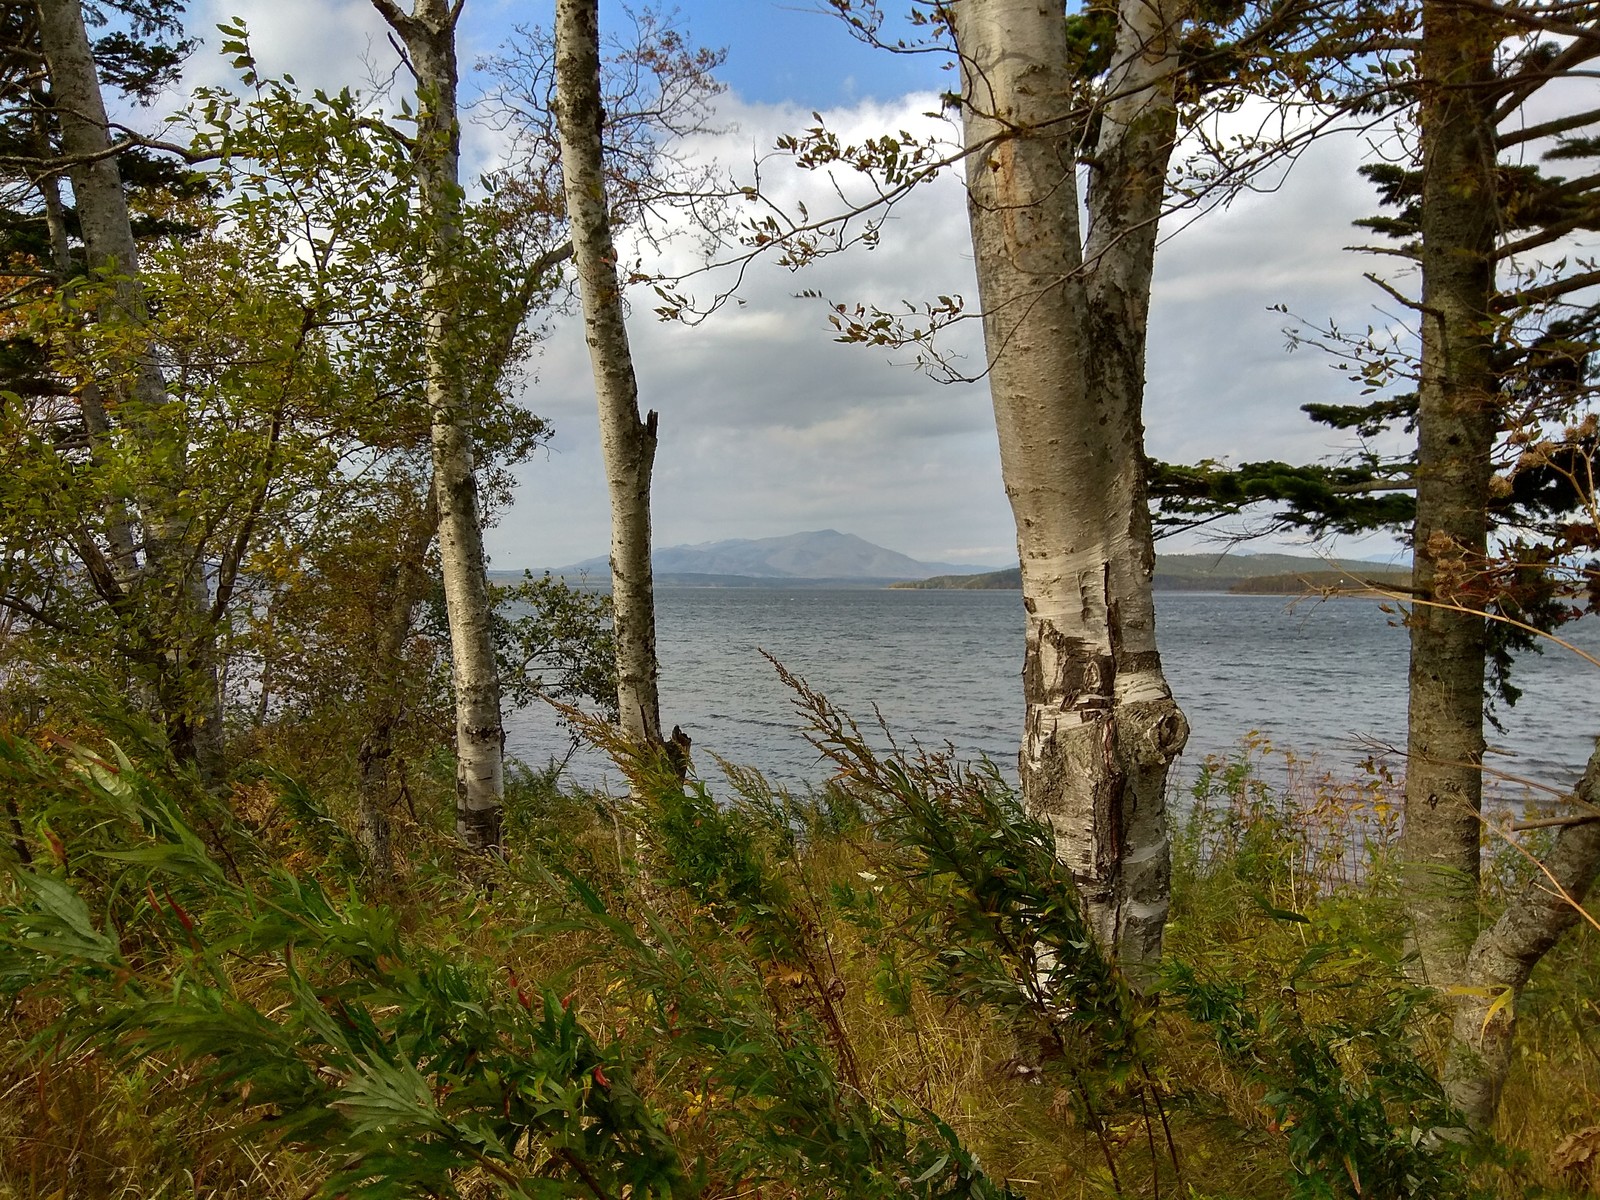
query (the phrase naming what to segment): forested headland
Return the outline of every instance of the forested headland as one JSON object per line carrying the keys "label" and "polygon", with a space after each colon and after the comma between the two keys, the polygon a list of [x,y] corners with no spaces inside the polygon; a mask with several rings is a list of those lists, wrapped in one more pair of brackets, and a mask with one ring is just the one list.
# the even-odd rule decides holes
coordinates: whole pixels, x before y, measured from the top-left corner
{"label": "forested headland", "polygon": [[[1087,6],[1001,0],[825,5],[864,44],[945,64],[941,132],[842,137],[818,114],[741,164],[705,162],[689,148],[718,123],[723,59],[665,13],[562,0],[479,62],[460,31],[469,0],[369,0],[385,33],[343,89],[310,87],[263,67],[245,20],[205,28],[180,0],[21,0],[0,5],[0,207],[7,301],[0,344],[0,1197],[965,1197],[1564,1197],[1600,1191],[1600,749],[1528,813],[1484,812],[1485,747],[1526,653],[1582,654],[1561,631],[1600,606],[1598,443],[1600,16],[1587,0],[1118,0]],[[674,722],[658,687],[652,488],[674,445],[639,325],[731,320],[752,263],[788,268],[819,335],[987,391],[1016,538],[1021,671],[1018,780],[845,712],[774,660],[819,762],[810,786],[785,790]],[[1319,461],[1156,461],[1145,445],[1154,263],[1169,234],[1249,191],[1265,197],[1315,139],[1358,134],[1374,212],[1351,237],[1386,318],[1380,329],[1293,317],[1290,340],[1346,377],[1349,403],[1304,405],[1331,447]],[[1380,592],[1409,639],[1409,709],[1396,766],[1269,786],[1261,763],[1293,751],[1252,739],[1174,794],[1189,724],[1163,674],[1157,588],[1216,585],[1217,556],[1156,556],[1161,537],[1200,530],[1319,538],[1384,530],[1409,550],[1410,570],[1249,559],[1253,587]],[[552,437],[532,364],[541,339],[560,321],[582,325],[611,527],[607,591],[489,574],[484,537]],[[895,237],[899,207],[941,179],[960,181],[977,294],[858,299],[817,268]],[[553,703],[570,729],[616,761],[624,794],[593,793],[505,754],[506,711]],[[229,82],[186,89],[185,63],[220,53]],[[503,151],[481,177],[462,165],[489,130]],[[981,362],[951,349],[961,330],[982,328]],[[822,180],[820,208],[780,179]]]}
{"label": "forested headland", "polygon": [[[1387,588],[1409,589],[1411,572],[1382,563],[1335,562],[1293,555],[1271,554],[1226,555],[1220,554],[1157,554],[1151,580],[1153,590],[1227,592],[1243,594],[1376,594]],[[968,590],[1020,590],[1022,584],[1020,567],[979,574],[941,575],[890,584],[892,588]]]}

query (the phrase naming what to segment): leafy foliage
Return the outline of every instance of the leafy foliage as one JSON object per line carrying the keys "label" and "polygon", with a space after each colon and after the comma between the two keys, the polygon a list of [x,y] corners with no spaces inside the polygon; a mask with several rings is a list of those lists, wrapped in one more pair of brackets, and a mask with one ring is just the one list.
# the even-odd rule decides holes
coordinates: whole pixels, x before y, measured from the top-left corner
{"label": "leafy foliage", "polygon": [[[724,795],[594,725],[629,773],[636,800],[621,809],[529,779],[512,790],[519,858],[491,872],[492,894],[419,862],[405,891],[376,904],[343,894],[356,864],[350,836],[319,791],[269,771],[222,800],[162,765],[161,735],[130,713],[119,728],[125,753],[59,737],[46,748],[0,740],[0,794],[15,822],[0,919],[0,978],[19,1037],[0,1072],[94,1063],[111,1096],[130,1096],[191,1158],[247,1152],[305,1195],[737,1195],[756,1187],[819,1196],[1017,1197],[1081,1187],[1092,1194],[1284,1195],[1343,1196],[1468,1195],[1477,1159],[1455,1134],[1425,1052],[1430,1009],[1404,978],[1380,845],[1365,876],[1340,873],[1359,843],[1309,836],[1306,822],[1381,817],[1385,785],[1295,808],[1242,758],[1210,774],[1201,825],[1180,839],[1171,966],[1160,1001],[1136,999],[1089,939],[1045,828],[1025,816],[990,768],[964,769],[940,752],[881,750],[815,693],[799,693],[840,773],[821,793],[797,798],[728,763]],[[209,1149],[186,1141],[174,1105],[194,1102],[212,1113]],[[139,1081],[177,1076],[186,1089],[161,1102],[139,1094]]]}
{"label": "leafy foliage", "polygon": [[1149,479],[1152,501],[1159,506],[1158,522],[1164,535],[1242,514],[1254,506],[1269,503],[1277,505],[1273,519],[1277,525],[1319,536],[1334,533],[1364,533],[1375,527],[1403,527],[1410,521],[1414,508],[1414,498],[1400,490],[1382,491],[1376,461],[1350,466],[1299,466],[1273,461],[1240,464],[1234,468],[1212,460],[1188,466],[1151,462]]}
{"label": "leafy foliage", "polygon": [[1460,1196],[1473,1194],[1461,1168],[1471,1139],[1452,1114],[1437,1078],[1422,1067],[1411,1044],[1418,1008],[1430,1002],[1425,990],[1406,987],[1397,972],[1386,979],[1382,1004],[1354,1019],[1309,1020],[1300,1007],[1299,993],[1317,964],[1342,950],[1336,943],[1313,942],[1279,997],[1263,999],[1246,983],[1221,977],[1204,977],[1181,963],[1172,968],[1167,988],[1191,1018],[1213,1028],[1222,1053],[1266,1089],[1261,1101],[1287,1136],[1293,1169],[1291,1194],[1301,1198]]}
{"label": "leafy foliage", "polygon": [[0,928],[0,979],[8,992],[50,993],[70,1002],[52,1035],[132,1063],[156,1056],[191,1063],[196,1083],[240,1115],[242,1132],[273,1143],[314,1143],[331,1164],[321,1194],[381,1197],[426,1193],[456,1195],[452,1174],[477,1166],[508,1196],[595,1194],[673,1195],[683,1190],[682,1170],[658,1120],[607,1047],[547,988],[533,995],[486,962],[449,956],[412,944],[387,910],[333,897],[318,885],[258,861],[242,876],[239,857],[251,848],[239,829],[218,829],[235,865],[226,867],[179,813],[175,796],[115,750],[109,759],[68,744],[60,764],[9,739],[0,745],[8,782],[47,788],[54,796],[42,819],[78,826],[61,844],[56,869],[20,872],[18,897]]}
{"label": "leafy foliage", "polygon": [[525,705],[544,695],[570,703],[589,702],[615,718],[617,690],[611,601],[608,594],[571,585],[548,574],[538,578],[525,571],[522,583],[496,588],[493,636],[496,644],[503,694],[512,704]]}
{"label": "leafy foliage", "polygon": [[[1255,737],[1238,753],[1203,765],[1175,854],[1175,910],[1164,992],[1209,1040],[1212,1051],[1253,1088],[1252,1103],[1286,1141],[1293,1196],[1474,1196],[1481,1151],[1452,1111],[1430,1062],[1425,1033],[1439,1005],[1435,993],[1408,980],[1395,896],[1393,846],[1397,830],[1392,781],[1378,771],[1361,787],[1321,780],[1309,796],[1268,785],[1260,768],[1279,752]],[[1284,755],[1290,780],[1298,764]]]}

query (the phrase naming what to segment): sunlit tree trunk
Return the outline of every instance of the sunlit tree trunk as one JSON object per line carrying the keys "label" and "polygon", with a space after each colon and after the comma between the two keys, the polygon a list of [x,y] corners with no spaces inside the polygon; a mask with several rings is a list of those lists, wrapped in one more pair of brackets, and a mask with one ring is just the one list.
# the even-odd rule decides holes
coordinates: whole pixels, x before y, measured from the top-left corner
{"label": "sunlit tree trunk", "polygon": [[555,30],[558,128],[573,255],[580,283],[586,335],[597,395],[602,449],[610,493],[612,520],[611,558],[619,711],[622,728],[635,739],[650,746],[663,744],[657,685],[658,670],[651,557],[650,485],[656,444],[657,413],[641,420],[608,208],[601,144],[602,120],[597,0],[557,0]]}
{"label": "sunlit tree trunk", "polygon": [[1170,892],[1170,854],[1164,798],[1169,767],[1187,740],[1188,727],[1166,684],[1156,643],[1153,595],[1154,549],[1149,513],[1142,421],[1149,305],[1159,220],[1166,197],[1166,176],[1178,128],[1174,86],[1179,70],[1177,27],[1184,5],[1173,0],[1124,0],[1120,7],[1112,68],[1105,83],[1097,140],[1087,179],[1086,281],[1089,323],[1091,406],[1116,415],[1119,486],[1108,528],[1115,533],[1126,519],[1126,556],[1117,561],[1115,593],[1107,602],[1117,676],[1112,692],[1118,723],[1120,769],[1125,775],[1118,822],[1122,837],[1115,930],[1124,958],[1146,963],[1158,959]]}
{"label": "sunlit tree trunk", "polygon": [[[215,625],[203,563],[186,540],[181,495],[186,449],[182,419],[174,413],[156,356],[143,339],[150,321],[139,279],[140,262],[80,0],[40,0],[37,9],[63,151],[72,162],[70,175],[88,272],[109,282],[97,319],[127,339],[130,357],[111,371],[110,391],[117,398],[117,419],[136,442],[148,473],[135,498],[140,528],[131,530],[121,503],[113,501],[108,513],[110,540],[109,571],[127,593],[119,603],[139,627],[146,656],[159,665],[155,696],[177,757],[195,762],[208,777],[220,770],[223,732],[215,644]],[[95,440],[107,437],[111,424],[97,383],[83,394],[86,431]],[[137,538],[142,540],[143,564],[136,564]]]}
{"label": "sunlit tree trunk", "polygon": [[1493,255],[1498,227],[1491,80],[1498,41],[1492,16],[1450,0],[1430,0],[1423,8],[1424,31],[1420,65],[1422,164],[1422,355],[1419,395],[1413,578],[1418,598],[1410,617],[1411,649],[1404,843],[1411,920],[1424,978],[1439,987],[1457,984],[1478,931],[1483,738],[1484,618],[1436,606],[1456,601],[1463,575],[1477,570],[1485,559],[1492,449],[1498,425],[1492,364]]}
{"label": "sunlit tree trunk", "polygon": [[1164,680],[1156,644],[1151,582],[1153,561],[1142,451],[1143,354],[1155,235],[1173,129],[1167,10],[1130,0],[1120,17],[1114,99],[1104,110],[1089,196],[1088,257],[1079,224],[1077,170],[1085,121],[1074,107],[1063,4],[1030,0],[964,0],[949,6],[962,61],[969,206],[1003,475],[1016,520],[1026,614],[1025,725],[1019,768],[1026,802],[1054,828],[1058,853],[1076,875],[1096,934],[1143,983],[1160,952],[1168,901],[1169,855],[1163,794],[1169,765],[1184,745],[1188,727]]}
{"label": "sunlit tree trunk", "polygon": [[466,375],[471,365],[458,360],[456,328],[460,283],[454,267],[460,240],[459,123],[457,108],[458,64],[454,37],[461,4],[440,0],[418,0],[409,15],[389,0],[372,1],[401,38],[417,80],[418,112],[415,158],[421,198],[420,224],[427,239],[427,268],[424,276],[426,392],[430,415],[435,497],[438,505],[440,558],[449,625],[456,703],[457,831],[471,849],[497,854],[501,849],[504,776],[500,682],[491,637],[491,607],[477,488]]}

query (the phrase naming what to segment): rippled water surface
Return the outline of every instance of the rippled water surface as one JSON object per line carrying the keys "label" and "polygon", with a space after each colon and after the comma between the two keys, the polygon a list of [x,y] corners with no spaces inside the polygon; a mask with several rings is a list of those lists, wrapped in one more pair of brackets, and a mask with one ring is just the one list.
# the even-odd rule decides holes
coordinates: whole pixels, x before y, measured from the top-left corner
{"label": "rippled water surface", "polygon": [[[759,651],[767,650],[846,710],[868,721],[875,703],[897,736],[953,745],[966,756],[988,755],[1012,774],[1021,719],[1022,612],[1019,592],[866,590],[669,589],[657,593],[663,717],[691,733],[702,775],[715,772],[706,750],[789,783],[821,780],[825,771],[802,736],[787,692]],[[1166,672],[1193,726],[1184,772],[1206,754],[1229,750],[1252,729],[1328,769],[1346,771],[1372,753],[1371,742],[1404,745],[1406,635],[1373,600],[1288,603],[1283,597],[1158,593],[1159,630]],[[1524,656],[1515,678],[1526,694],[1490,741],[1504,752],[1490,761],[1501,770],[1558,786],[1572,785],[1600,728],[1600,670],[1554,645],[1545,654]],[[508,751],[532,764],[564,751],[567,740],[543,706],[508,715]],[[616,779],[599,757],[579,754],[570,770],[583,783]],[[1566,636],[1600,657],[1600,619],[1570,626]]]}

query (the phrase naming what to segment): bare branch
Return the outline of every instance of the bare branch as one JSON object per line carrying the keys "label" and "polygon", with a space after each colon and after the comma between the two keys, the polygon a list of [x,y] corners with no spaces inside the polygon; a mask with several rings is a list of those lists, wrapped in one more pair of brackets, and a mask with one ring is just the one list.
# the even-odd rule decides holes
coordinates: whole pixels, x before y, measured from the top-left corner
{"label": "bare branch", "polygon": [[1374,273],[1367,272],[1362,276],[1404,306],[1419,313],[1428,313],[1430,310],[1420,303],[1407,297]]}
{"label": "bare branch", "polygon": [[1497,146],[1502,149],[1526,142],[1556,135],[1600,121],[1600,107],[1535,124],[1497,136]]}
{"label": "bare branch", "polygon": [[1545,284],[1506,293],[1496,298],[1495,305],[1498,312],[1533,306],[1563,297],[1573,292],[1600,285],[1600,269],[1583,272]]}
{"label": "bare branch", "polygon": [[1504,81],[1506,97],[1489,117],[1489,125],[1497,127],[1519,109],[1523,103],[1545,83],[1573,72],[1574,68],[1600,55],[1600,41],[1573,41],[1553,58],[1536,69],[1531,66],[1517,72]]}

